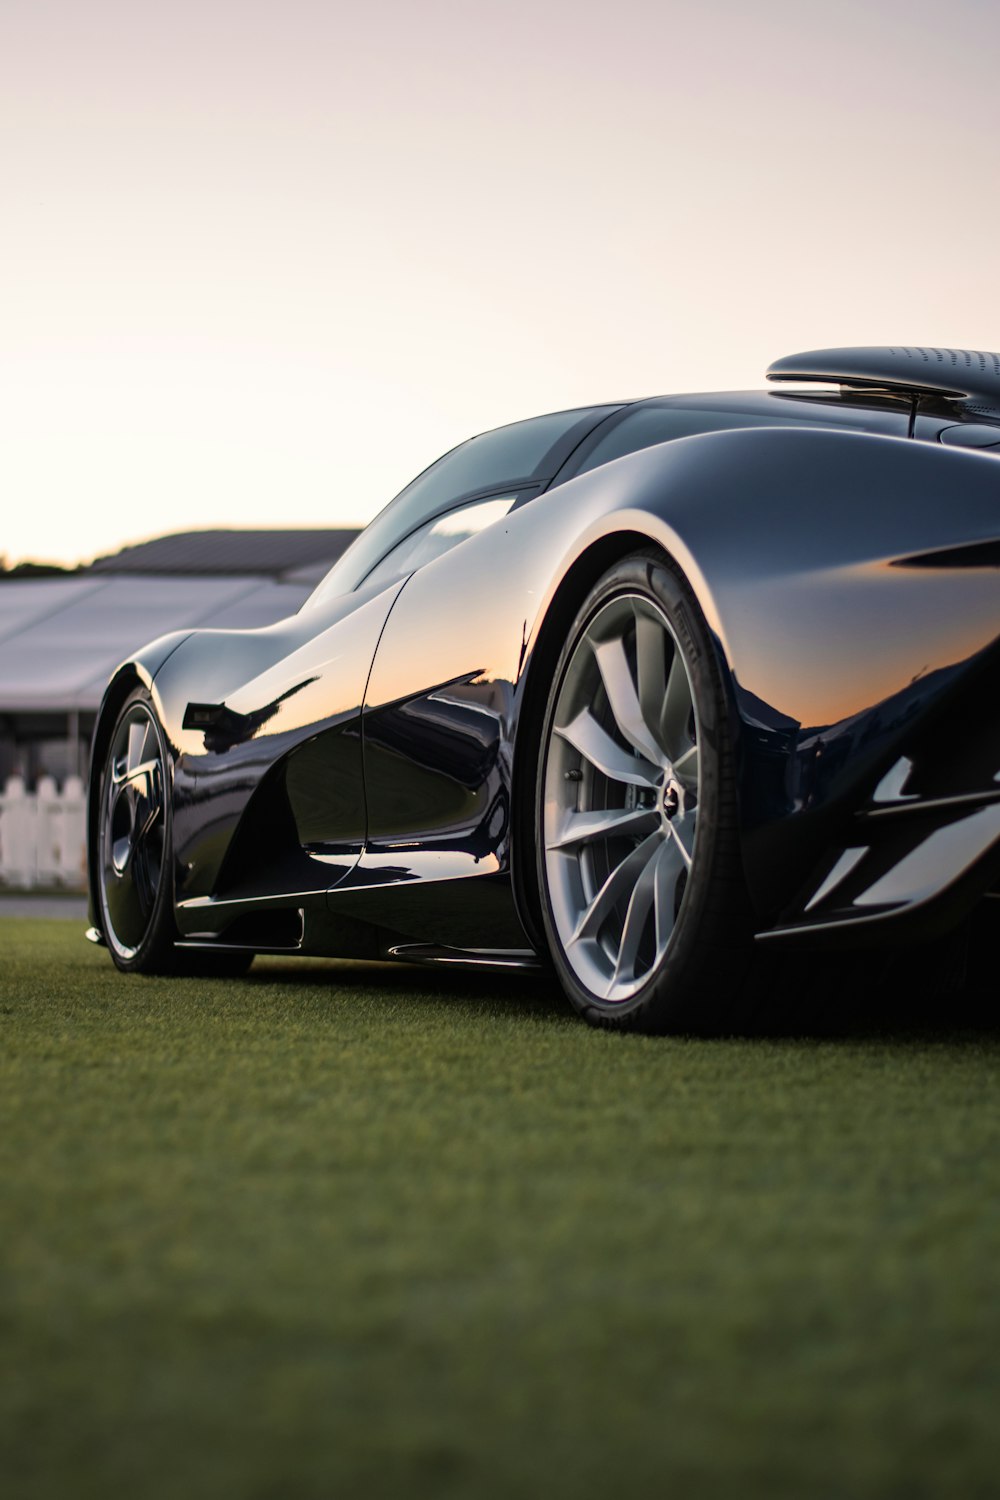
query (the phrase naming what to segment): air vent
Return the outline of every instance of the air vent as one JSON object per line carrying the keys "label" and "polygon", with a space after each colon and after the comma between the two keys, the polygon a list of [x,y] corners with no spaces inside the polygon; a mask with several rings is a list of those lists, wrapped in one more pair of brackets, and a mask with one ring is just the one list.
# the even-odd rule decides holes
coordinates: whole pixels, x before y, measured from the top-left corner
{"label": "air vent", "polygon": [[1000,569],[1000,540],[989,540],[962,544],[948,548],[916,554],[893,560],[891,566],[911,568],[946,569]]}
{"label": "air vent", "polygon": [[784,357],[770,364],[766,377],[773,381],[819,381],[855,387],[886,389],[912,395],[927,394],[954,399],[976,399],[992,411],[1000,407],[1000,354],[984,351],[896,346],[843,348],[813,351]]}

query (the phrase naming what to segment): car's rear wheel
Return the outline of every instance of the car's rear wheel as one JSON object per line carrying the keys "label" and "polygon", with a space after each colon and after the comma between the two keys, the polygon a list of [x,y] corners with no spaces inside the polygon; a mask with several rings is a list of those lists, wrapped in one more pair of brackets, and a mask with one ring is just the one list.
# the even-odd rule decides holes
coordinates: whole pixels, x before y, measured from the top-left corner
{"label": "car's rear wheel", "polygon": [[711,639],[695,600],[683,581],[661,555],[639,554],[613,567],[592,589],[576,617],[556,669],[544,721],[536,800],[538,880],[544,926],[554,961],[571,1001],[592,1023],[637,1029],[714,1032],[743,1026],[738,997],[749,961],[751,931],[736,834],[735,792],[724,695]]}
{"label": "car's rear wheel", "polygon": [[186,973],[237,974],[247,969],[253,954],[178,950],[174,945],[177,935],[173,914],[170,763],[166,740],[150,696],[144,688],[137,688],[127,699],[116,722],[101,775],[97,857],[98,901],[103,935],[116,966],[123,971],[148,974]]}

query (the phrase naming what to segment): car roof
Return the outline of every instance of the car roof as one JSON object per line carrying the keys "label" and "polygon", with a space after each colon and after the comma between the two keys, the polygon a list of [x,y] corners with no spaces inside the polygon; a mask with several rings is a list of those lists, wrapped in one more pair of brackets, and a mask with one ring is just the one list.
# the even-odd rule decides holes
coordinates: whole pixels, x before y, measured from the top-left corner
{"label": "car roof", "polygon": [[656,407],[704,410],[708,412],[727,412],[757,416],[780,415],[782,422],[799,414],[805,423],[820,418],[849,422],[851,413],[864,411],[867,416],[884,411],[889,427],[902,411],[909,411],[910,398],[888,392],[858,391],[840,387],[812,389],[788,389],[697,392],[654,396],[627,403],[629,407]]}

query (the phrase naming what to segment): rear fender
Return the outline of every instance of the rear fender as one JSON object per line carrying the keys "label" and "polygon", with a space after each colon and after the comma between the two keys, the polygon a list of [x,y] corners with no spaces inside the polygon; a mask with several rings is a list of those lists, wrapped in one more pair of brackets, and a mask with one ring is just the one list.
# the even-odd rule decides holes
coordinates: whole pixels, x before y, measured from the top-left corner
{"label": "rear fender", "polygon": [[543,638],[548,611],[561,596],[558,585],[582,557],[616,530],[653,540],[677,563],[695,594],[713,634],[734,710],[744,861],[752,897],[762,919],[771,918],[787,903],[817,859],[927,716],[941,711],[983,659],[1000,632],[1000,465],[995,457],[889,437],[814,429],[749,429],[695,436],[630,455],[565,485],[561,499],[584,523],[563,557],[531,636],[532,645]]}

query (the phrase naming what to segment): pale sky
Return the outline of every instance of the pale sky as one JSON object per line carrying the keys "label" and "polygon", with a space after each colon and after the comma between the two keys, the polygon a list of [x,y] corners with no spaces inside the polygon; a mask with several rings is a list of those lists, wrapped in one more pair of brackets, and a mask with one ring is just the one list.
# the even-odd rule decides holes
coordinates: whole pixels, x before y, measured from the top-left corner
{"label": "pale sky", "polygon": [[0,555],[74,561],[165,531],[214,526],[338,526],[364,522],[437,454],[477,431],[541,411],[656,392],[761,386],[765,365],[780,354],[827,345],[900,342],[1000,349],[999,6],[995,0],[799,0],[780,4],[729,0],[512,0],[353,0],[0,0]]}

